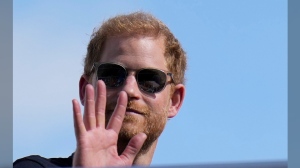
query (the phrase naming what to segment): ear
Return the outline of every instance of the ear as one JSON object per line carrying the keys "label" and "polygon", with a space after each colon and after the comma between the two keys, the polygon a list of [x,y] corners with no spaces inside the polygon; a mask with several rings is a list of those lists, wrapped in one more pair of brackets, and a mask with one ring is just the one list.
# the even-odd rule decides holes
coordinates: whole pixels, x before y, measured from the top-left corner
{"label": "ear", "polygon": [[82,75],[79,81],[79,93],[81,104],[84,105],[85,93],[85,89],[87,84],[89,84],[88,79],[89,78],[85,75]]}
{"label": "ear", "polygon": [[174,89],[174,92],[170,99],[170,105],[169,109],[168,118],[172,118],[172,117],[176,116],[179,111],[179,110],[182,105],[184,99],[185,93],[185,86],[182,84],[177,84]]}

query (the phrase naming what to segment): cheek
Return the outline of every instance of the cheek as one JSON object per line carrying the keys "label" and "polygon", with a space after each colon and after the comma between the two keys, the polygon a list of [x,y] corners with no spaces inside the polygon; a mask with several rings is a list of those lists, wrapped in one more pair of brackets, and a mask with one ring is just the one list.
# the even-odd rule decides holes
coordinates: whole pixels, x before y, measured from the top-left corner
{"label": "cheek", "polygon": [[96,87],[97,81],[98,81],[96,73],[93,73],[90,77],[89,81],[91,85],[92,84],[95,88]]}
{"label": "cheek", "polygon": [[106,92],[107,104],[115,104],[116,105],[118,97],[119,97],[119,92],[114,90],[107,89]]}
{"label": "cheek", "polygon": [[166,93],[156,97],[156,99],[155,99],[150,102],[148,103],[150,103],[152,108],[155,113],[161,113],[162,111],[167,112],[168,112],[169,107],[170,103],[170,98],[169,94],[166,94]]}

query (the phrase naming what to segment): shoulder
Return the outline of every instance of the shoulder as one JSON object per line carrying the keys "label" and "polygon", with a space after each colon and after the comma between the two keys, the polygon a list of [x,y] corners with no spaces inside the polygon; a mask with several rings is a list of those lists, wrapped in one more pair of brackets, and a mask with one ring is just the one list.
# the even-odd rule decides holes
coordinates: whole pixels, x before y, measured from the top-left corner
{"label": "shoulder", "polygon": [[66,158],[45,158],[38,155],[31,155],[17,160],[13,163],[13,167],[16,168],[39,168],[56,167],[72,167],[72,154],[70,157]]}

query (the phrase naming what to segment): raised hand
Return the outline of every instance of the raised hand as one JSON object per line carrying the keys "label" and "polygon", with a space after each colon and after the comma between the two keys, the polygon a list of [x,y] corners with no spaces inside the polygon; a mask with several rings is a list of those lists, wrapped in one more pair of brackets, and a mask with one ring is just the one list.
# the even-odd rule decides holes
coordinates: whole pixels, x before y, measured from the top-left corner
{"label": "raised hand", "polygon": [[131,166],[135,157],[136,157],[146,138],[145,133],[140,133],[134,136],[130,141],[122,154],[118,156],[117,145],[118,135],[125,115],[127,103],[127,96],[125,91],[121,91],[119,95],[116,107],[105,129],[105,118],[106,96],[106,88],[103,81],[98,81],[97,86],[96,101],[94,98],[94,89],[92,85],[88,84],[86,87],[85,95],[84,112],[83,119],[82,116],[80,106],[77,100],[72,100],[73,106],[74,124],[77,146],[73,159],[73,167],[96,167],[119,166]]}

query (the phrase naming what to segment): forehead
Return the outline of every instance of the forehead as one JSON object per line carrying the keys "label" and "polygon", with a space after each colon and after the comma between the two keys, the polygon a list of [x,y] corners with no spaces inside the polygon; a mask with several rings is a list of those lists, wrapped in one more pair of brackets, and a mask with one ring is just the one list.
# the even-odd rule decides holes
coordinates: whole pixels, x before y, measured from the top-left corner
{"label": "forehead", "polygon": [[137,36],[132,37],[113,37],[106,40],[101,57],[100,62],[112,62],[121,64],[128,68],[136,69],[149,67],[154,68],[162,69],[163,70],[167,70],[166,60],[164,56],[165,52],[165,46],[163,37],[153,37]]}

